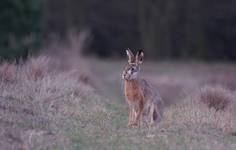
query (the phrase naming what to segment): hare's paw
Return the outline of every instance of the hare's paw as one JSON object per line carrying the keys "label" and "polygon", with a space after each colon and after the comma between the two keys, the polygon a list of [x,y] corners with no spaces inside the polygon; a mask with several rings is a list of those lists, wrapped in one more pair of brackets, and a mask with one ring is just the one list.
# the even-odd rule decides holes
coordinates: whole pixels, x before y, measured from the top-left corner
{"label": "hare's paw", "polygon": [[130,128],[131,127],[131,123],[128,123],[127,126],[128,127]]}
{"label": "hare's paw", "polygon": [[126,126],[130,128],[135,127],[139,125],[135,123],[131,123]]}
{"label": "hare's paw", "polygon": [[127,125],[130,129],[131,128],[138,127],[138,123],[131,123]]}
{"label": "hare's paw", "polygon": [[131,128],[138,127],[138,123],[130,123],[126,126],[129,128]]}

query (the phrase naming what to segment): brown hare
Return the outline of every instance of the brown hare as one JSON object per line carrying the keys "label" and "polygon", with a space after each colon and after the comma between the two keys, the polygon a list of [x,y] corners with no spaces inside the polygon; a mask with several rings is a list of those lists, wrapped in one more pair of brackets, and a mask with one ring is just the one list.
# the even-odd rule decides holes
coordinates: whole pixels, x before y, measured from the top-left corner
{"label": "brown hare", "polygon": [[161,120],[163,112],[163,103],[161,98],[158,92],[152,87],[150,83],[149,83],[145,80],[140,78],[140,66],[143,62],[144,53],[143,50],[139,50],[136,54],[135,57],[133,54],[130,49],[126,50],[126,51],[128,58],[128,64],[123,72],[122,77],[124,80],[124,92],[126,100],[129,106],[129,118],[128,125],[129,127],[136,126],[140,126],[141,121],[145,121],[149,125],[153,125],[154,123],[158,123]]}

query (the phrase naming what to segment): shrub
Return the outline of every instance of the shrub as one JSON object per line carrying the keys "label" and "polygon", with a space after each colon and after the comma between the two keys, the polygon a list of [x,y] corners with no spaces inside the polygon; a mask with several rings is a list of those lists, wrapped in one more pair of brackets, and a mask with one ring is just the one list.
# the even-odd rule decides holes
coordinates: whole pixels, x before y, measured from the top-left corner
{"label": "shrub", "polygon": [[233,102],[234,97],[231,91],[227,90],[227,89],[220,86],[204,86],[206,87],[202,87],[200,90],[199,98],[201,102],[205,104],[210,108],[214,108],[216,111],[221,110],[225,110],[230,103]]}

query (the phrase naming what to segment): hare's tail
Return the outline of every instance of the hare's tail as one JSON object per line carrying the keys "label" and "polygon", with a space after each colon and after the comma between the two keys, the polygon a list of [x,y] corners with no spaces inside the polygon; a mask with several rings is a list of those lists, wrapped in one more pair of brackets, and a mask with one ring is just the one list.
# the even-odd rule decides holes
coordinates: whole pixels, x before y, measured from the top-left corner
{"label": "hare's tail", "polygon": [[163,117],[163,113],[162,106],[156,105],[155,104],[153,115],[153,120],[155,123],[159,123],[162,119]]}
{"label": "hare's tail", "polygon": [[153,119],[155,123],[158,123],[162,120],[163,116],[163,112],[159,110],[155,110],[153,114]]}

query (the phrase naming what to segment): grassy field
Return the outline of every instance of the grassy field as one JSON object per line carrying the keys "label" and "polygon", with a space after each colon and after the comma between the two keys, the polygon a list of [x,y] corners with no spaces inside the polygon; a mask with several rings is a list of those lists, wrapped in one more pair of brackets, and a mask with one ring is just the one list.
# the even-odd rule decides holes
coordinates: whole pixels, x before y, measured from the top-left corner
{"label": "grassy field", "polygon": [[[222,149],[232,150],[236,149],[236,122],[235,115],[236,68],[234,64],[208,64],[192,62],[145,62],[142,68],[142,75],[148,80],[157,86],[165,103],[164,119],[158,126],[150,129],[144,126],[131,129],[126,127],[128,119],[128,109],[123,96],[123,92],[121,76],[122,71],[126,63],[124,60],[100,60],[92,59],[81,66],[81,62],[72,61],[73,67],[69,64],[62,67],[58,60],[43,56],[31,59],[23,65],[16,65],[12,63],[2,63],[0,69],[0,149],[20,149],[24,150],[39,149],[115,149],[119,150],[136,149],[186,150],[190,149],[195,150],[224,150]],[[213,99],[221,102],[210,105],[208,102]],[[223,110],[216,111],[217,106],[224,105]]]}

